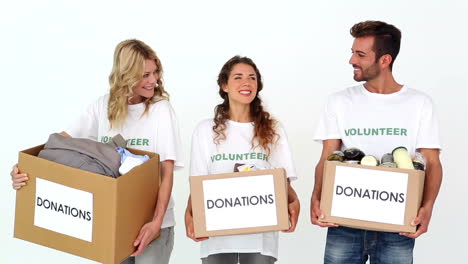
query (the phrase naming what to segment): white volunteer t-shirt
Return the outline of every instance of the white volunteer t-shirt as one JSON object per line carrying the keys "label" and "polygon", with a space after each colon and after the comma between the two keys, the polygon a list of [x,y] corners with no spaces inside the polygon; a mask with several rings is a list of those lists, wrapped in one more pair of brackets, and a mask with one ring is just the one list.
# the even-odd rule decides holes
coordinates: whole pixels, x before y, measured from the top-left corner
{"label": "white volunteer t-shirt", "polygon": [[[109,142],[112,137],[120,133],[127,141],[127,147],[158,153],[160,157],[160,161],[170,160],[174,160],[176,169],[183,167],[181,143],[177,119],[174,111],[168,100],[162,100],[150,106],[148,113],[143,115],[145,108],[144,103],[132,105],[128,105],[128,112],[126,120],[122,128],[114,128],[110,129],[110,125],[107,115],[107,109],[109,96],[108,94],[101,97],[87,108],[87,109],[81,116],[66,132],[73,137],[80,138],[88,138],[104,143]],[[173,211],[174,203],[172,196],[162,223],[162,228],[176,225]]]}
{"label": "white volunteer t-shirt", "polygon": [[390,94],[383,94],[371,93],[362,85],[358,85],[333,94],[328,99],[317,128],[314,139],[320,141],[328,139],[341,139],[343,143],[342,148],[357,147],[367,154],[372,155],[380,159],[385,153],[391,153],[393,149],[399,146],[405,146],[412,156],[417,148],[433,148],[440,149],[438,122],[431,98],[423,93],[405,86],[398,92]]}
{"label": "white volunteer t-shirt", "polygon": [[[235,163],[253,164],[257,167],[266,169],[281,168],[285,168],[287,177],[291,180],[297,179],[291,153],[285,132],[281,125],[277,125],[277,132],[280,137],[276,145],[267,159],[266,151],[259,147],[252,149],[251,140],[253,138],[254,128],[253,123],[242,123],[231,121],[227,121],[225,130],[226,140],[221,141],[217,146],[213,141],[214,133],[212,129],[214,123],[212,119],[208,119],[199,123],[194,132],[192,138],[191,169],[190,175],[195,176],[233,172]],[[207,240],[201,242],[201,257],[203,258],[213,254],[224,253],[251,253],[256,252],[277,258],[278,250],[278,232],[266,232],[264,233],[211,237]]]}

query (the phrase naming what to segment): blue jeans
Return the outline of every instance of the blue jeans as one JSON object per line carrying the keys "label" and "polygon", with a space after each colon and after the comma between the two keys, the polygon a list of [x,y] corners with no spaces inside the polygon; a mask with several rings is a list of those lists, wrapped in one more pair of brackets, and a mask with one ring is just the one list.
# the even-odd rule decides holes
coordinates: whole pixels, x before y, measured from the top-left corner
{"label": "blue jeans", "polygon": [[409,264],[413,263],[413,251],[415,240],[395,233],[372,231],[343,227],[332,227],[328,229],[324,261],[325,264],[363,264],[370,258],[370,264]]}

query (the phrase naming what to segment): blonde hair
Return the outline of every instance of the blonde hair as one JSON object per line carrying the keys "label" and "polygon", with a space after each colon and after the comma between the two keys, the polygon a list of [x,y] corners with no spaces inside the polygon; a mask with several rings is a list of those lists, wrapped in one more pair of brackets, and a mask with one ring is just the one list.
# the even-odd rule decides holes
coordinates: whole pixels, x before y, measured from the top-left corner
{"label": "blonde hair", "polygon": [[112,71],[109,77],[110,89],[110,96],[108,104],[108,118],[111,127],[118,127],[123,125],[127,116],[128,106],[128,101],[134,96],[132,88],[143,78],[145,60],[154,60],[157,68],[156,70],[159,77],[155,85],[154,93],[153,97],[144,100],[145,106],[144,114],[148,113],[150,105],[164,99],[169,100],[169,94],[165,91],[162,78],[163,70],[161,63],[155,52],[150,47],[140,40],[132,39],[120,42],[116,47],[114,54],[114,58]]}

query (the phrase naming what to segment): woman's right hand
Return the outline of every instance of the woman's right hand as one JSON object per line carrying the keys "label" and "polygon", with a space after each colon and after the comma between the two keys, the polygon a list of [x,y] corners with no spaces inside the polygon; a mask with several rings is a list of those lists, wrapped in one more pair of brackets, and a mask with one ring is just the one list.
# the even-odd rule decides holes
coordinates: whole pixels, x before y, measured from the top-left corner
{"label": "woman's right hand", "polygon": [[190,238],[196,242],[198,242],[209,239],[206,237],[196,238],[194,232],[193,216],[192,214],[190,196],[189,199],[188,206],[185,213],[185,218],[186,236]]}
{"label": "woman's right hand", "polygon": [[28,180],[27,174],[25,173],[20,173],[18,168],[17,165],[18,164],[15,164],[12,169],[11,173],[10,173],[12,180],[12,185],[13,189],[18,190],[24,186],[26,185],[26,181]]}

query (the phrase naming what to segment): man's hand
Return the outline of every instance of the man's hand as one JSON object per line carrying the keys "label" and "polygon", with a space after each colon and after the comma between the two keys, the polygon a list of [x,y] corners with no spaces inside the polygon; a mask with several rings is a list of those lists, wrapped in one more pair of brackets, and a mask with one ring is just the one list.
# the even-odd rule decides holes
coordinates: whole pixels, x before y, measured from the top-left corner
{"label": "man's hand", "polygon": [[324,164],[330,154],[334,151],[339,150],[342,144],[341,139],[329,139],[323,141],[322,153],[319,161],[316,166],[315,171],[315,181],[311,199],[310,211],[311,221],[312,224],[317,225],[321,227],[337,227],[337,224],[322,222],[318,220],[325,218],[320,208],[320,199],[322,187],[323,177]]}
{"label": "man's hand", "polygon": [[310,208],[311,222],[312,224],[317,225],[321,227],[338,227],[338,225],[333,223],[323,222],[319,221],[319,220],[324,218],[324,216],[320,208],[320,202],[319,200],[314,198],[314,196],[313,194],[311,201],[311,210]]}
{"label": "man's hand", "polygon": [[410,238],[416,238],[425,233],[428,231],[428,227],[431,219],[432,213],[432,208],[428,209],[423,207],[421,207],[418,212],[417,216],[411,223],[412,226],[417,226],[417,229],[415,233],[402,232],[399,234]]}

